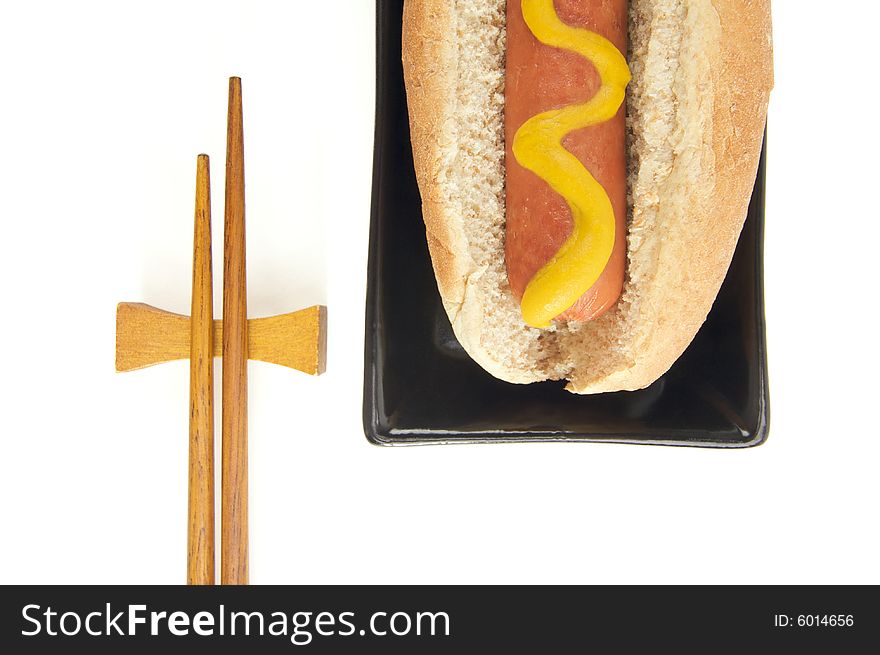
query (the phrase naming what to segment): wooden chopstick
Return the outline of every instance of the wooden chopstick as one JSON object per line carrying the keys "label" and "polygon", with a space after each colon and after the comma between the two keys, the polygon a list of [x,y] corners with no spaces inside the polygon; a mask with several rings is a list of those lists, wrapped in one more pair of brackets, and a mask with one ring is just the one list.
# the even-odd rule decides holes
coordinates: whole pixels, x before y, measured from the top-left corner
{"label": "wooden chopstick", "polygon": [[213,382],[213,304],[209,157],[203,154],[197,157],[196,193],[194,227],[191,312],[190,331],[190,393],[187,581],[190,585],[214,585],[214,423]]}
{"label": "wooden chopstick", "polygon": [[221,584],[248,584],[248,496],[247,457],[247,320],[245,246],[245,205],[241,79],[234,77],[229,79],[224,234],[222,378]]}

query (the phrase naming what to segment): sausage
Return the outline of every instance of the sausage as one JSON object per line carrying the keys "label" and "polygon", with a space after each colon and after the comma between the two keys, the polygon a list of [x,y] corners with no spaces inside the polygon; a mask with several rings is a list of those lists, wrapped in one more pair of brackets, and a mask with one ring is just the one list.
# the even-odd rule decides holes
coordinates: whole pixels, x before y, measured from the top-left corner
{"label": "sausage", "polygon": [[[505,255],[510,287],[517,299],[521,300],[529,282],[557,253],[572,233],[573,219],[569,203],[543,179],[519,163],[511,150],[517,130],[530,118],[545,111],[588,102],[603,85],[596,66],[580,53],[540,43],[523,18],[523,0],[510,0],[507,4],[507,47],[505,100],[506,236]],[[555,317],[556,321],[586,321],[595,319],[615,304],[623,287],[626,256],[626,175],[625,103],[621,102],[616,114],[608,120],[568,133],[562,140],[562,146],[577,158],[586,170],[605,191],[613,209],[614,226],[613,247],[602,274],[569,308]],[[623,54],[627,47],[627,0],[556,0],[552,4],[559,18],[567,25],[592,31],[607,39]]]}

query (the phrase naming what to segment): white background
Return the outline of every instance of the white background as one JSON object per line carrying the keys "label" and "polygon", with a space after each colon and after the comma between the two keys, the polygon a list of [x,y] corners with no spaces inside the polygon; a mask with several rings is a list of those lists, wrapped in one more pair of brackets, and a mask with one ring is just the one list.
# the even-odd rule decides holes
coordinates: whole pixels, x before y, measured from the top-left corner
{"label": "white background", "polygon": [[374,4],[368,0],[330,2],[79,2],[4,3],[0,12],[0,197],[2,201],[0,362],[0,506],[2,583],[180,583],[185,579],[188,372],[184,361],[123,375],[114,373],[115,304],[129,299],[188,314],[195,163],[199,151],[212,155],[215,252],[215,309],[219,316],[227,76],[243,77],[248,205],[249,311],[259,317],[324,302],[330,309],[329,371],[319,379],[258,362],[250,365],[251,580],[255,583],[635,582],[728,583],[878,582],[878,350],[875,342],[878,130],[872,100],[878,6],[874,2],[828,12],[827,1],[774,0],[776,79],[770,118],[766,253],[772,419],[769,442],[757,449],[735,451],[571,444],[435,447],[384,450],[367,444],[361,426],[363,315],[370,191],[374,89]]}

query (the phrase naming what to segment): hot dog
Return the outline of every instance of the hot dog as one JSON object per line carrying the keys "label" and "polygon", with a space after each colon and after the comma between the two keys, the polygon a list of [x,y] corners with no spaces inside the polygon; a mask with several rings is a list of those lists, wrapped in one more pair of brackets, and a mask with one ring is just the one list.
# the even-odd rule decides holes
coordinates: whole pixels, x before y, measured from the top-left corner
{"label": "hot dog", "polygon": [[[594,35],[610,42],[597,44],[623,59],[627,42],[627,1],[586,2],[582,0],[536,1],[507,3],[507,38],[505,103],[506,183],[506,258],[510,288],[525,309],[531,298],[522,299],[527,289],[537,296],[536,276],[549,265],[566,266],[566,261],[559,261],[558,254],[572,234],[573,212],[568,199],[551,186],[564,172],[545,180],[522,163],[512,150],[519,134],[521,144],[531,122],[539,132],[553,129],[561,111],[576,111],[595,98],[604,84],[591,58]],[[597,198],[586,197],[587,202],[607,201],[612,214],[598,219],[614,223],[606,227],[609,233],[608,252],[588,253],[580,259],[596,258],[595,267],[600,270],[598,277],[574,280],[583,289],[576,299],[562,298],[559,302],[566,307],[558,316],[536,316],[536,311],[523,311],[526,323],[545,326],[551,319],[592,320],[611,307],[620,295],[624,279],[626,219],[626,169],[623,88],[605,80],[604,87],[617,92],[610,100],[611,118],[601,120],[588,116],[557,145],[539,141],[537,148],[562,147],[577,159],[568,163],[585,179],[580,188],[595,187]],[[587,56],[570,48],[555,47],[546,42],[554,28],[559,31],[558,21],[580,30]],[[531,15],[531,27],[524,18],[524,10]],[[628,82],[629,70],[620,71]],[[592,243],[589,250],[602,250]]]}
{"label": "hot dog", "polygon": [[747,209],[761,147],[773,72],[768,0],[404,0],[403,60],[414,162],[430,253],[442,300],[458,340],[471,357],[496,377],[515,383],[568,378],[570,392],[587,393],[644,388],[662,375],[685,349],[705,319],[727,271]]}

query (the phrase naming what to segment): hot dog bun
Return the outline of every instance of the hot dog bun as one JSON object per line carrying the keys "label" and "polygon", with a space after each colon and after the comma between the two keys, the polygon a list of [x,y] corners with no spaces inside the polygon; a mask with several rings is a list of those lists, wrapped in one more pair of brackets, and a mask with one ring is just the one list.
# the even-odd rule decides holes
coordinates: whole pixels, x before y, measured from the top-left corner
{"label": "hot dog bun", "polygon": [[688,345],[707,316],[730,263],[747,210],[759,158],[772,79],[772,56],[769,0],[630,0],[628,62],[633,75],[627,94],[628,185],[628,238],[626,279],[620,302],[593,322],[560,324],[546,331],[526,326],[509,286],[505,266],[504,92],[505,0],[405,0],[403,30],[403,58],[415,168],[420,189],[429,248],[442,300],[458,340],[472,358],[497,378],[518,383],[567,378],[570,392],[593,393],[644,388],[666,372]]}

